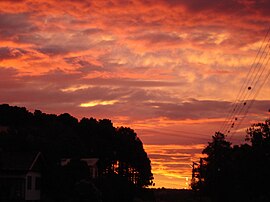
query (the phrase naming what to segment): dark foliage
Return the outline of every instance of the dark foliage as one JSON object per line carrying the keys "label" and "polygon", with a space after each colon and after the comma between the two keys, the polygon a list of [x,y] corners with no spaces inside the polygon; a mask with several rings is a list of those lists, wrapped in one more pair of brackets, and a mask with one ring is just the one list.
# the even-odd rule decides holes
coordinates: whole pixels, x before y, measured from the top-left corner
{"label": "dark foliage", "polygon": [[[89,191],[94,192],[97,199],[91,201],[99,201],[99,195],[97,187],[104,193],[116,189],[115,193],[120,193],[116,190],[124,187],[130,191],[134,188],[141,188],[152,184],[153,176],[151,172],[151,163],[144,149],[141,141],[132,129],[123,127],[115,128],[110,120],[107,119],[97,120],[93,118],[84,118],[79,121],[77,119],[66,113],[60,115],[46,114],[37,109],[34,113],[29,112],[26,108],[14,107],[4,104],[0,106],[0,150],[9,151],[41,151],[49,165],[45,174],[44,185],[47,189],[47,192],[57,197],[59,201],[67,201],[64,194],[68,193],[69,198],[77,198],[74,196],[80,196],[82,201],[86,198]],[[94,185],[94,182],[88,179],[87,169],[83,163],[78,159],[94,157],[99,159],[99,173],[98,186]],[[59,162],[61,158],[69,158],[73,159],[67,166],[63,167],[59,166]],[[106,200],[106,196],[103,201]]]}
{"label": "dark foliage", "polygon": [[192,188],[199,191],[203,194],[209,195],[215,201],[270,201],[270,191],[268,185],[270,178],[270,120],[266,120],[265,123],[260,123],[252,125],[247,131],[247,137],[246,135],[247,144],[231,146],[231,143],[226,140],[224,135],[220,133],[216,133],[213,137],[212,142],[209,142],[207,147],[202,152],[208,156],[202,159],[198,166],[193,170],[194,174],[192,184]]}

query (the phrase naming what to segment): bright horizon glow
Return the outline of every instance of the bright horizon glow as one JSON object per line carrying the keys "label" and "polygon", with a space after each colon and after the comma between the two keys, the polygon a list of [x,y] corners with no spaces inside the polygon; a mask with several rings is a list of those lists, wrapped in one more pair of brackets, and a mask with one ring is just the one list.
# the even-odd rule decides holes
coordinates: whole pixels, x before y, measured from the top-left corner
{"label": "bright horizon glow", "polygon": [[[89,117],[110,119],[116,127],[124,126],[133,128],[145,145],[145,149],[151,159],[156,187],[186,188],[186,177],[190,181],[191,171],[190,164],[201,156],[201,151],[214,133],[220,129],[247,75],[270,24],[270,1],[233,0],[219,1],[158,0],[154,1],[144,0],[133,0],[129,1],[117,0],[103,1],[85,0],[77,1],[67,0],[63,1],[51,0],[24,0],[18,1],[6,0],[0,2],[0,102],[25,107],[32,111],[36,109],[55,114],[68,113],[78,118]],[[245,140],[244,130],[253,123],[261,122],[269,117],[270,87],[269,80],[258,96],[246,119],[237,129],[232,141],[238,143]]]}
{"label": "bright horizon glow", "polygon": [[[202,144],[190,145],[171,145],[144,145],[144,147],[149,156],[150,157],[154,175],[157,179],[154,188],[160,188],[164,187],[171,188],[179,188],[177,189],[183,188],[188,189],[190,184],[190,180],[192,176],[191,167],[193,161],[198,161],[200,157],[205,156],[200,153],[206,145]],[[183,162],[181,159],[186,157],[187,161]],[[164,161],[164,156],[168,157],[166,161]],[[176,169],[177,167],[181,167],[181,169]],[[175,181],[172,184],[172,178]]]}

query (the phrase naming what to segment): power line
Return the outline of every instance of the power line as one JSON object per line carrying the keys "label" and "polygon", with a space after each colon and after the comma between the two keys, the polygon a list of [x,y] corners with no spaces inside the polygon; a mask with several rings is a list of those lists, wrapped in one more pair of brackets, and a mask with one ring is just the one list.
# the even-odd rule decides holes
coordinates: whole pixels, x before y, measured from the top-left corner
{"label": "power line", "polygon": [[[220,131],[224,131],[224,133],[230,133],[230,129],[234,128],[234,127],[239,119],[240,119],[240,115],[245,107],[246,109],[245,114],[240,120],[242,124],[242,122],[249,110],[258,94],[265,83],[270,73],[270,69],[266,77],[264,77],[263,81],[259,87],[257,92],[255,91],[258,84],[264,72],[269,61],[269,57],[267,60],[267,56],[269,55],[270,49],[269,47],[270,37],[268,37],[270,29],[270,27],[269,27],[263,41],[249,70],[243,84],[242,85],[227,117],[222,125],[222,127]],[[248,99],[251,96],[253,92],[255,93],[252,100],[249,105]],[[264,65],[264,63],[266,59],[266,63]],[[266,51],[267,47],[269,49]],[[237,125],[238,129],[239,125]]]}
{"label": "power line", "polygon": [[[252,94],[253,92],[256,93],[256,89],[257,85],[260,80],[260,78],[263,74],[266,69],[267,66],[266,66],[269,60],[269,58],[267,61],[267,57],[269,54],[270,50],[269,48],[267,52],[265,52],[266,46],[267,48],[270,40],[270,37],[269,39],[261,56],[260,55],[260,59],[261,61],[263,54],[264,56],[262,62],[259,61],[256,66],[257,70],[258,69],[255,75],[250,84],[251,87],[252,85],[252,91],[250,86],[249,89],[251,91],[247,91],[243,96],[244,96],[242,100],[238,105],[239,106],[235,111],[235,112],[232,116],[232,118],[236,116],[237,115],[241,115],[242,112],[244,108],[248,108],[246,106],[249,102],[249,98]],[[230,129],[230,125],[232,128],[234,123],[235,123],[232,119],[228,126]],[[264,63],[266,59],[266,64],[264,64]],[[229,130],[228,128],[228,130],[227,133]],[[254,98],[255,100],[255,97]]]}
{"label": "power line", "polygon": [[250,77],[251,73],[251,71],[253,71],[255,67],[254,66],[259,55],[268,36],[270,31],[270,26],[265,36],[258,51],[257,52],[255,59],[253,61],[252,65],[250,67],[245,80],[244,81],[237,95],[233,105],[232,106],[230,112],[229,112],[227,117],[223,123],[223,124],[220,131],[224,131],[228,121],[233,117],[233,114],[237,108],[238,102],[240,99],[244,91],[245,91],[248,84],[248,81]]}
{"label": "power line", "polygon": [[[264,86],[268,79],[270,75],[270,70],[268,70],[268,71],[263,80],[263,81],[259,87],[256,93],[253,97],[249,104],[244,112],[243,118],[240,121],[237,127],[232,135],[234,135],[237,130],[241,125],[243,121],[247,115],[247,114],[249,110],[252,106],[254,104],[255,100],[262,88]],[[270,57],[269,57],[265,65],[265,67],[266,67],[270,60]]]}

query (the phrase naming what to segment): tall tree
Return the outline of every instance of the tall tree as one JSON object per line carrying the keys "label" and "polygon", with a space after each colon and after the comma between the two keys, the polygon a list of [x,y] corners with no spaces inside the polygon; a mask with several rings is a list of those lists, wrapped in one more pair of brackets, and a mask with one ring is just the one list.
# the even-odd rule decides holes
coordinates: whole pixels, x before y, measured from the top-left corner
{"label": "tall tree", "polygon": [[217,132],[212,138],[212,142],[209,142],[207,147],[201,153],[208,155],[204,160],[206,164],[200,164],[201,168],[200,169],[200,177],[201,177],[200,181],[202,187],[206,192],[211,194],[214,200],[221,200],[221,198],[225,199],[227,195],[226,194],[231,183],[230,174],[231,153],[232,151],[231,143],[226,140],[224,134]]}
{"label": "tall tree", "polygon": [[125,127],[117,128],[116,138],[117,144],[117,159],[119,162],[118,173],[127,177],[131,181],[140,186],[147,186],[152,184],[153,176],[151,172],[151,163],[143,147],[142,141],[138,138],[136,133],[132,129]]}
{"label": "tall tree", "polygon": [[247,133],[246,140],[251,142],[250,170],[249,175],[250,182],[253,184],[251,191],[253,191],[257,196],[262,195],[270,199],[270,192],[268,188],[269,187],[265,185],[270,182],[270,172],[269,174],[270,166],[270,121],[269,119],[264,122],[265,123],[260,123],[254,124],[249,128],[247,129]]}
{"label": "tall tree", "polygon": [[[270,201],[270,192],[267,185],[270,180],[270,120],[267,120],[263,123],[254,124],[249,128],[247,130],[247,137],[246,135],[247,144],[237,145],[231,146],[231,143],[226,140],[224,134],[216,133],[212,138],[212,142],[209,142],[207,146],[203,151],[207,156],[199,166],[193,170],[199,171],[199,175],[193,175],[194,178],[192,186],[210,195],[214,201],[249,201],[253,202],[258,201]],[[199,176],[200,180],[195,179]]]}

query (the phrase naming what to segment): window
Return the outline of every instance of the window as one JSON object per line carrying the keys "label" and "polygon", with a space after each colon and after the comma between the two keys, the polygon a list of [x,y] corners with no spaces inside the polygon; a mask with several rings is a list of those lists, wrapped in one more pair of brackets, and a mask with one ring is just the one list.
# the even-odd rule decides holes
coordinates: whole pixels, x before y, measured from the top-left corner
{"label": "window", "polygon": [[27,189],[30,190],[32,189],[32,176],[27,176]]}
{"label": "window", "polygon": [[41,182],[41,178],[40,177],[36,177],[35,180],[35,190],[40,190]]}

